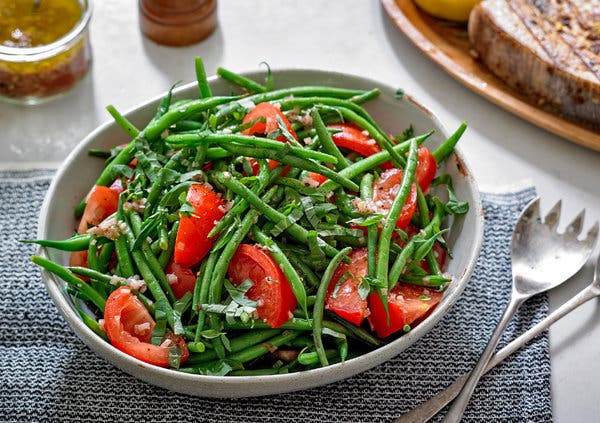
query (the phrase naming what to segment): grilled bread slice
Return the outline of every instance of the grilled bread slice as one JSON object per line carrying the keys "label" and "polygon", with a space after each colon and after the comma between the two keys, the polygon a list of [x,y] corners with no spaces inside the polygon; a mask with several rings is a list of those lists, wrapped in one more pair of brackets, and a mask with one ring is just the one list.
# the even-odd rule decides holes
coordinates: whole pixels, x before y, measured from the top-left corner
{"label": "grilled bread slice", "polygon": [[572,120],[600,130],[600,0],[486,0],[474,7],[469,20],[469,37],[479,59],[497,76],[538,105],[556,112]]}

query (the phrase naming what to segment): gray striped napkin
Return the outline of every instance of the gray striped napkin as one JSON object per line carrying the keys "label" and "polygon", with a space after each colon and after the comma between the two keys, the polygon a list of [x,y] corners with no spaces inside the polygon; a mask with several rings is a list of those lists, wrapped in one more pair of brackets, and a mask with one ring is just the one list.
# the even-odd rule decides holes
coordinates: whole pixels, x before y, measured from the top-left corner
{"label": "gray striped napkin", "polygon": [[[44,288],[37,268],[27,260],[36,248],[16,241],[35,236],[38,212],[53,173],[47,170],[0,172],[0,382],[0,421],[119,421],[128,422],[151,421],[262,422],[266,421],[383,422],[389,421],[440,391],[473,366],[508,299],[511,281],[509,247],[511,229],[519,212],[534,195],[533,189],[510,193],[484,195],[485,239],[475,274],[460,300],[431,332],[397,358],[347,380],[310,390],[274,396],[243,399],[206,399],[177,394],[139,381],[99,358],[76,337],[55,308]],[[544,335],[492,371],[480,384],[465,417],[468,422],[547,422],[552,420],[548,336]],[[547,315],[547,298],[539,296],[525,305],[510,325],[502,345]]]}

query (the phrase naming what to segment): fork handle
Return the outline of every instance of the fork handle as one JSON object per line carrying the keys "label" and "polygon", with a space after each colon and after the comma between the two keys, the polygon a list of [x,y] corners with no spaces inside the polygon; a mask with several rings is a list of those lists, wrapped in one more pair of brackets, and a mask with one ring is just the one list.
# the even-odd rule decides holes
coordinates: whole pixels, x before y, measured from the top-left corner
{"label": "fork handle", "polygon": [[477,364],[471,372],[460,393],[452,405],[443,422],[450,423],[456,423],[460,421],[479,380],[484,373],[488,363],[495,350],[498,343],[508,324],[520,306],[528,297],[520,295],[513,291],[509,302],[501,318]]}
{"label": "fork handle", "polygon": [[[593,285],[589,285],[562,305],[557,309],[517,338],[512,341],[493,356],[490,360],[485,370],[486,373],[529,342],[535,338],[557,321],[584,303],[600,295],[600,290]],[[456,380],[443,391],[415,408],[396,419],[391,423],[420,423],[427,422],[439,412],[457,396],[466,381],[468,374],[464,374]]]}

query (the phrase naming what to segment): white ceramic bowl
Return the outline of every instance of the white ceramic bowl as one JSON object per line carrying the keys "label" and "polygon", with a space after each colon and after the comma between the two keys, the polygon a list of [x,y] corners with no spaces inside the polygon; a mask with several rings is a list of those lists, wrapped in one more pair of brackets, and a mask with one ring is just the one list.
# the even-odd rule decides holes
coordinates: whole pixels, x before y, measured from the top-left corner
{"label": "white ceramic bowl", "polygon": [[[445,163],[443,171],[452,175],[455,190],[459,198],[470,203],[469,213],[455,221],[447,238],[454,254],[447,266],[447,272],[453,275],[453,280],[436,309],[420,324],[408,333],[394,341],[362,356],[323,368],[297,373],[267,376],[218,377],[186,374],[149,365],[119,351],[93,333],[82,321],[73,307],[63,282],[43,271],[43,280],[53,301],[78,336],[97,354],[124,371],[147,382],[175,391],[192,395],[212,397],[242,397],[272,394],[304,389],[326,384],[351,376],[375,366],[399,354],[428,332],[447,312],[460,296],[472,273],[480,250],[483,234],[483,215],[479,193],[469,166],[458,149]],[[38,233],[39,239],[65,239],[71,235],[75,226],[73,209],[88,191],[101,171],[103,161],[88,156],[87,151],[91,148],[107,149],[129,140],[118,126],[111,121],[99,127],[86,137],[68,157],[57,173],[50,187],[41,210]],[[311,70],[282,70],[273,72],[277,88],[299,85],[323,85],[359,89],[379,88],[383,93],[378,99],[367,104],[366,108],[383,129],[391,133],[399,133],[411,124],[417,134],[433,129],[437,132],[425,142],[431,149],[447,138],[448,132],[431,112],[407,94],[400,99],[395,98],[396,88],[365,78],[345,74]],[[143,127],[153,116],[160,97],[156,97],[125,114],[137,127]],[[210,82],[214,95],[229,95],[232,91],[232,85],[213,77]],[[177,89],[173,99],[197,96],[197,84],[190,84]],[[51,259],[64,264],[68,263],[68,255],[49,249],[46,253]],[[261,72],[245,74],[258,80],[264,77]]]}

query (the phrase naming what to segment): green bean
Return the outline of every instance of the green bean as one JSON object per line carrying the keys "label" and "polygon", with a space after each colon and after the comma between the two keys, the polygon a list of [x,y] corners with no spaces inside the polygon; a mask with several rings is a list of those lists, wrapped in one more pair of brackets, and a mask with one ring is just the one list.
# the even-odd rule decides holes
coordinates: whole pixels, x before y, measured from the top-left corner
{"label": "green bean", "polygon": [[390,270],[389,277],[390,282],[389,287],[390,290],[395,287],[399,280],[400,276],[403,272],[408,260],[412,255],[415,248],[415,243],[413,237],[404,247],[401,252],[396,258]]}
{"label": "green bean", "polygon": [[[349,98],[365,94],[365,91],[344,89],[318,86],[303,86],[299,87],[287,88],[268,92],[255,94],[247,97],[243,100],[256,104],[264,102],[268,102],[282,98],[289,97],[297,97],[316,96],[340,98]],[[216,115],[218,122],[222,122],[232,113],[240,107],[240,103],[234,102],[225,106],[218,111]]]}
{"label": "green bean", "polygon": [[349,166],[348,165],[347,161],[333,141],[331,136],[327,130],[323,121],[317,108],[315,108],[311,111],[311,115],[313,120],[313,125],[316,131],[322,146],[325,151],[337,159],[336,166],[336,170],[341,170]]}
{"label": "green bean", "polygon": [[[213,237],[231,224],[235,218],[245,212],[249,205],[245,198],[238,196],[235,201],[233,206],[226,214],[211,230],[208,235],[208,237]],[[257,178],[257,182],[252,188],[252,192],[257,195],[261,195],[265,188],[270,184],[277,180],[285,168],[282,166],[275,167],[269,174],[268,167],[264,166],[261,166]]]}
{"label": "green bean", "polygon": [[[292,265],[300,274],[302,277],[303,281],[307,282],[307,293],[313,290],[318,288],[320,280],[312,270],[309,266],[306,265],[297,255],[293,253],[288,250],[285,250],[285,253]],[[307,300],[307,306],[310,306],[309,302]]]}
{"label": "green bean", "polygon": [[393,201],[380,234],[377,253],[378,257],[376,271],[377,280],[391,284],[388,280],[389,258],[389,253],[392,233],[396,227],[397,220],[409,194],[414,180],[414,176],[417,163],[417,141],[412,139],[407,164],[403,174],[401,185]]}
{"label": "green bean", "polygon": [[216,97],[205,98],[191,101],[187,104],[176,109],[171,109],[160,118],[150,123],[140,134],[140,136],[144,136],[147,140],[152,141],[158,139],[164,130],[165,130],[173,124],[194,114],[211,109],[222,104],[228,103],[239,98],[240,97]]}
{"label": "green bean", "polygon": [[332,155],[299,147],[293,147],[288,144],[266,138],[252,136],[225,134],[221,134],[200,133],[198,134],[176,134],[165,138],[165,142],[176,145],[197,145],[197,143],[215,143],[220,145],[224,144],[235,143],[261,148],[266,148],[271,150],[282,151],[292,154],[300,158],[313,159],[335,164],[338,159]]}
{"label": "green bean", "polygon": [[322,341],[322,323],[325,304],[325,299],[330,282],[337,267],[353,248],[347,247],[342,250],[331,260],[326,269],[321,280],[317,293],[315,304],[313,310],[313,339],[315,344],[315,348],[322,366],[326,366],[329,364]]}
{"label": "green bean", "polygon": [[[198,278],[201,278],[201,285],[197,297],[194,295],[193,306],[194,310],[197,310],[200,304],[208,303],[209,292],[212,274],[218,257],[218,253],[210,253],[209,258],[203,262],[205,263],[203,272],[198,275]],[[204,328],[206,313],[204,310],[198,310],[198,321],[194,338],[194,342],[198,342],[200,339],[201,333]]]}
{"label": "green bean", "polygon": [[460,138],[461,138],[467,127],[467,122],[462,122],[458,129],[443,143],[435,150],[432,154],[438,164],[442,163],[454,150],[455,147]]}
{"label": "green bean", "polygon": [[173,179],[178,175],[174,170],[177,166],[183,154],[180,150],[171,157],[164,167],[159,170],[158,177],[152,184],[149,190],[148,196],[146,200],[144,212],[144,218],[148,218],[153,212],[166,184],[169,179]]}
{"label": "green bean", "polygon": [[369,345],[374,346],[378,346],[382,345],[382,341],[372,335],[367,331],[361,327],[352,324],[348,322],[343,319],[333,315],[334,322],[330,323],[335,323],[341,326],[342,330],[336,329],[325,324],[323,326],[343,334],[359,340]]}
{"label": "green bean", "polygon": [[304,352],[298,355],[298,359],[299,363],[306,366],[320,363],[322,367],[324,366],[323,362],[324,360],[327,364],[329,359],[333,359],[334,357],[338,355],[338,351],[333,349],[326,349],[328,350],[323,350],[322,354],[318,354],[318,350],[313,352]]}
{"label": "green bean", "polygon": [[[152,252],[147,241],[143,240],[140,245],[140,249],[142,253],[146,263],[152,274],[156,279],[160,285],[161,288],[171,304],[173,304],[176,300],[175,296],[170,285],[167,280],[165,273],[161,264]],[[140,216],[134,212],[130,212],[129,216],[132,227],[140,228],[142,222]],[[135,248],[132,252],[136,252]]]}
{"label": "green bean", "polygon": [[[167,113],[171,105],[172,92],[175,87],[178,83],[174,83],[170,88],[165,96],[160,100],[159,105],[156,112],[154,117],[151,121],[151,123],[159,119]],[[178,103],[184,103],[187,100],[183,100]]]}
{"label": "green bean", "polygon": [[98,245],[97,240],[93,239],[95,240],[90,241],[88,249],[88,255],[87,259],[89,268],[93,269],[94,270],[99,270],[98,255]]}
{"label": "green bean", "polygon": [[232,156],[232,154],[223,148],[217,147],[214,148],[209,148],[207,149],[205,161],[209,162],[225,158]]}
{"label": "green bean", "polygon": [[[430,222],[429,215],[429,210],[425,196],[421,189],[417,183],[417,205],[419,213],[420,226],[423,228],[427,226]],[[426,259],[431,273],[439,275],[441,272],[433,250],[430,250],[427,254]]]}
{"label": "green bean", "polygon": [[[307,159],[288,155],[281,154],[286,150],[273,150],[265,148],[261,149],[231,144],[222,144],[223,148],[237,155],[276,160],[277,161],[287,165],[311,172],[317,173],[325,176],[340,185],[352,191],[358,191],[359,187],[354,182],[338,173],[324,166]],[[282,144],[287,146],[291,149],[295,147],[289,147],[289,144]]]}
{"label": "green bean", "polygon": [[210,87],[208,83],[203,61],[200,57],[195,57],[195,67],[200,97],[201,98],[208,98],[212,97],[212,93]]}
{"label": "green bean", "polygon": [[[367,171],[372,169],[384,163],[390,159],[390,155],[388,151],[382,151],[363,159],[351,165],[339,172],[340,175],[350,179],[352,179]],[[403,154],[408,151],[413,140],[419,145],[434,133],[432,130],[431,132],[415,137],[394,146],[393,149],[399,154]],[[318,191],[322,193],[327,193],[332,191],[341,184],[331,180],[325,182],[319,187]]]}
{"label": "green bean", "polygon": [[298,303],[308,319],[307,301],[305,288],[300,277],[297,272],[291,264],[286,256],[276,243],[255,226],[252,229],[256,241],[267,248],[272,258],[273,258],[280,268],[289,282]]}
{"label": "green bean", "polygon": [[115,241],[115,250],[117,257],[120,271],[120,275],[124,277],[131,277],[135,274],[135,270],[127,245],[127,240],[125,234],[120,234],[118,238]]}
{"label": "green bean", "polygon": [[263,93],[267,91],[266,87],[250,79],[236,73],[230,71],[221,67],[217,68],[217,74],[222,78],[237,85],[246,90],[250,92]]}
{"label": "green bean", "polygon": [[[303,97],[301,98],[285,98],[277,102],[281,105],[281,110],[287,110],[296,107],[314,107],[318,109],[321,106],[328,106],[328,108],[344,107],[351,110],[373,125],[377,125],[365,110],[353,101],[335,98],[319,97]],[[370,97],[373,95],[372,91],[368,92]]]}
{"label": "green bean", "polygon": [[[263,201],[249,189],[229,175],[227,177],[222,173],[217,175],[217,179],[230,190],[243,197],[248,201],[251,206],[270,220],[275,223],[287,220],[287,216],[271,207]],[[295,223],[293,223],[285,229],[293,238],[305,244],[308,242],[308,230]],[[338,253],[337,249],[331,246],[324,241],[318,238],[321,247],[326,254],[333,257]]]}
{"label": "green bean", "polygon": [[375,88],[375,89],[370,90],[363,93],[352,97],[348,99],[350,101],[357,104],[362,104],[374,99],[378,97],[381,93],[380,89]]}
{"label": "green bean", "polygon": [[114,242],[103,243],[98,259],[98,267],[99,271],[104,272],[104,273],[108,271],[108,267],[109,265],[115,250],[115,246]]}
{"label": "green bean", "polygon": [[125,165],[129,164],[134,157],[135,153],[135,143],[137,139],[141,136],[139,134],[135,139],[130,142],[127,146],[122,149],[119,153],[103,170],[101,174],[96,181],[95,185],[104,186],[108,186],[114,182],[113,173],[114,166],[121,165]]}
{"label": "green bean", "polygon": [[[262,330],[257,330],[248,332],[230,340],[230,347],[232,353],[238,352],[255,345],[263,342],[281,333],[283,330],[275,329],[266,329]],[[191,355],[186,364],[190,365],[214,360],[219,358],[214,350],[209,350],[201,353]]]}
{"label": "green bean", "polygon": [[[368,253],[367,258],[367,273],[371,278],[376,278],[376,265],[378,233],[378,228],[377,224],[372,224],[367,227],[367,249]],[[368,173],[363,176],[361,183],[361,199],[365,201],[369,201],[373,199],[373,182],[374,178],[372,174]]]}
{"label": "green bean", "polygon": [[257,345],[254,345],[245,349],[227,356],[228,359],[244,363],[251,361],[268,353],[291,341],[302,333],[298,331],[284,331],[283,333],[267,340],[264,342]]}
{"label": "green bean", "polygon": [[20,240],[20,242],[25,243],[34,243],[41,246],[46,247],[52,248],[63,251],[80,251],[87,250],[91,241],[92,237],[90,234],[77,234],[70,238],[65,240]]}
{"label": "green bean", "polygon": [[140,131],[130,122],[123,116],[119,113],[113,105],[110,105],[105,108],[111,115],[114,119],[117,124],[132,138],[136,138],[139,134]]}
{"label": "green bean", "polygon": [[206,122],[199,122],[191,120],[183,120],[174,124],[174,126],[170,132],[179,132],[192,131],[201,130],[206,128]]}
{"label": "green bean", "polygon": [[71,271],[60,265],[42,257],[33,255],[31,261],[51,273],[52,273],[62,279],[71,288],[85,296],[88,299],[100,310],[104,312],[106,301],[95,289],[81,279],[74,275]]}
{"label": "green bean", "polygon": [[[165,311],[168,324],[172,329],[174,324],[173,309],[166,295],[161,286],[161,284],[154,274],[147,262],[144,253],[140,250],[131,250],[131,255],[140,273],[156,302],[156,307]],[[122,221],[125,225],[125,234],[127,246],[133,245],[135,241],[135,237],[127,220],[123,219]],[[117,212],[118,214],[122,210],[121,206]]]}
{"label": "green bean", "polygon": [[167,265],[172,256],[174,249],[179,226],[179,221],[174,222],[172,227],[168,234],[168,245],[166,249],[161,252],[158,258],[161,267],[164,269]]}
{"label": "green bean", "polygon": [[105,331],[96,320],[85,313],[79,306],[77,301],[73,301],[72,303],[74,307],[80,316],[84,324],[90,328],[90,329],[104,340],[110,342],[108,337]]}

